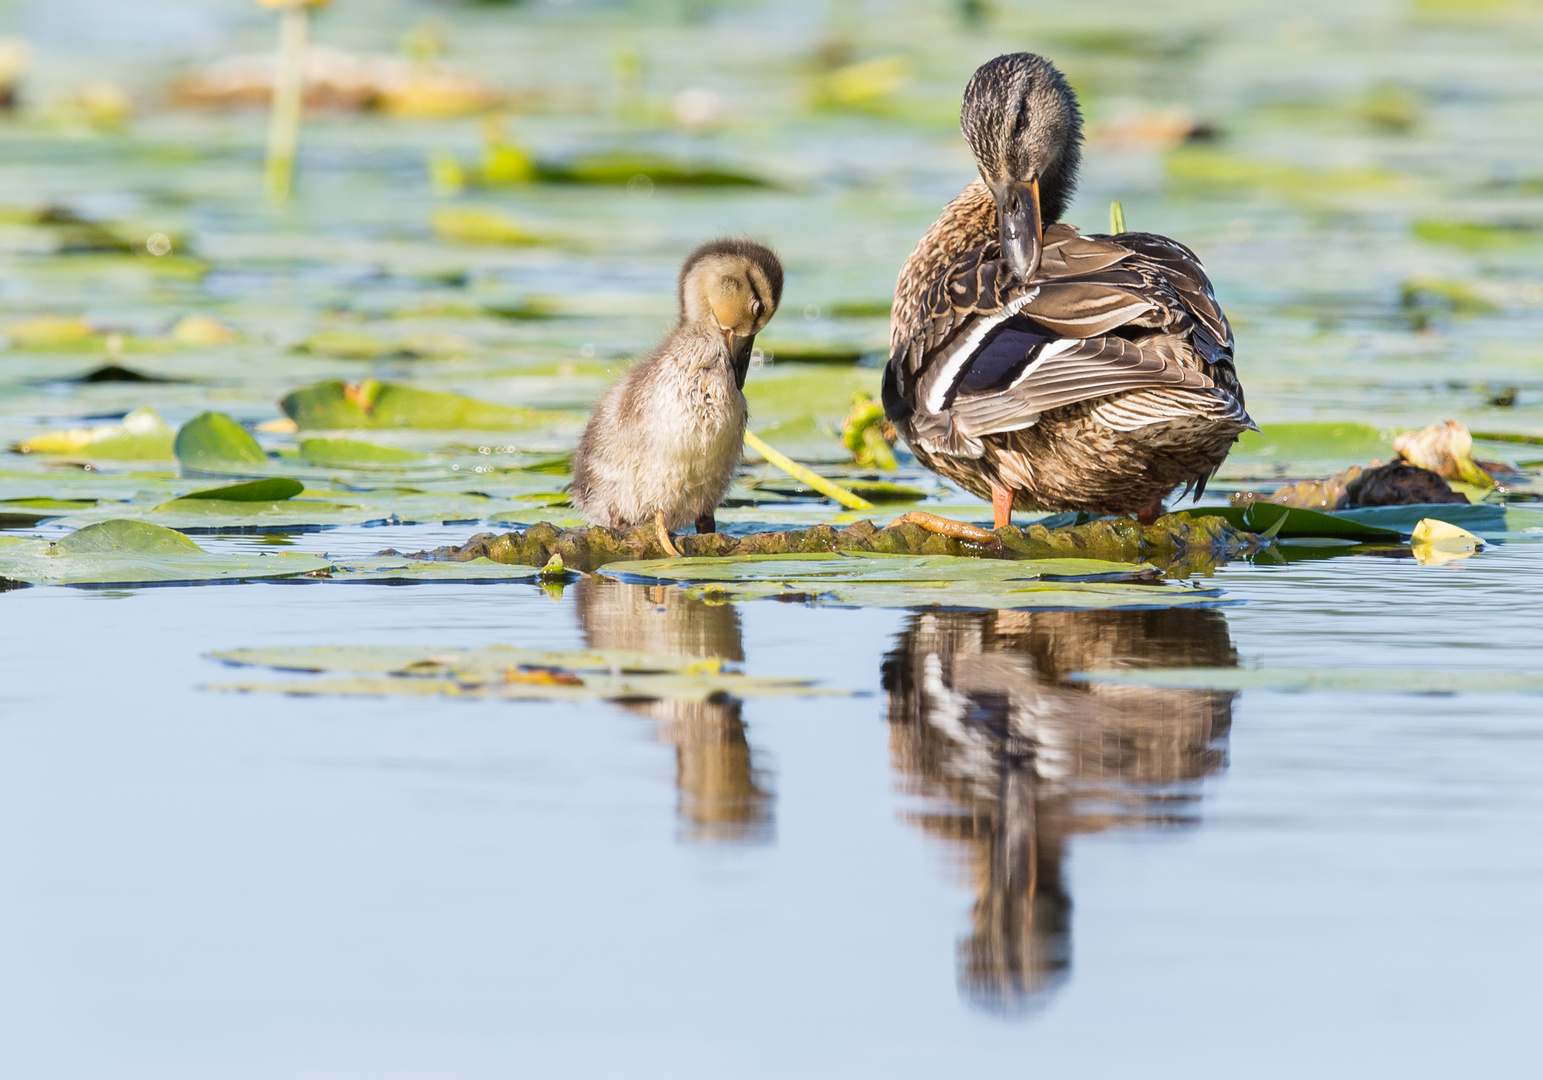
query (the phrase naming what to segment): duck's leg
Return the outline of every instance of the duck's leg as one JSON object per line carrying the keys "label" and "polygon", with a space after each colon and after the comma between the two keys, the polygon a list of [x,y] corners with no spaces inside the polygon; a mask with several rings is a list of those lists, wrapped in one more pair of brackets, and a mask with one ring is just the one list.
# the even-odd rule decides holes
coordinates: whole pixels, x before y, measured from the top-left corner
{"label": "duck's leg", "polygon": [[681,557],[681,553],[674,544],[667,527],[663,511],[660,509],[655,511],[655,517],[656,535],[664,551],[671,557]]}
{"label": "duck's leg", "polygon": [[915,524],[928,531],[953,538],[980,544],[995,544],[1001,542],[995,534],[972,525],[921,511],[912,511],[901,516],[885,528],[890,528],[904,523]]}
{"label": "duck's leg", "polygon": [[1143,526],[1152,526],[1165,511],[1164,502],[1160,499],[1153,504],[1138,511],[1135,516],[1138,523]]}
{"label": "duck's leg", "polygon": [[717,532],[714,511],[710,510],[697,518],[695,524],[696,531],[698,535],[703,535]]}
{"label": "duck's leg", "polygon": [[1016,490],[1004,487],[993,481],[991,487],[994,516],[994,527],[999,529],[1011,523],[1011,515],[1016,496]]}

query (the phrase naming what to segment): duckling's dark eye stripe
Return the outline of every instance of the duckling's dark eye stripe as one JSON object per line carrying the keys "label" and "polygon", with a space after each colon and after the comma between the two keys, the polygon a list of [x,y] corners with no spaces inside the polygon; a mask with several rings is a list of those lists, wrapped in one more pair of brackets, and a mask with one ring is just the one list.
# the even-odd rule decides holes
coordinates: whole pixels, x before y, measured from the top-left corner
{"label": "duckling's dark eye stripe", "polygon": [[759,306],[759,311],[763,312],[767,310],[767,304],[756,282],[756,276],[754,273],[746,274],[747,281],[754,300]]}

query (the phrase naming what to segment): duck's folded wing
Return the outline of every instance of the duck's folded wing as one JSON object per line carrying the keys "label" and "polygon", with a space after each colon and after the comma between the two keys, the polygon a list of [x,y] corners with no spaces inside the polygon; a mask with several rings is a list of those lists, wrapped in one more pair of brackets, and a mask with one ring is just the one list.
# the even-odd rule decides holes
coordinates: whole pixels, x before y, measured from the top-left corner
{"label": "duck's folded wing", "polygon": [[1015,364],[1001,354],[1005,333],[979,352],[959,380],[944,406],[959,433],[975,437],[1033,426],[1043,412],[1084,401],[1135,390],[1161,387],[1200,391],[1210,390],[1215,385],[1203,373],[1185,368],[1159,349],[1114,336],[1080,339],[1059,339],[1043,342],[1024,362]]}

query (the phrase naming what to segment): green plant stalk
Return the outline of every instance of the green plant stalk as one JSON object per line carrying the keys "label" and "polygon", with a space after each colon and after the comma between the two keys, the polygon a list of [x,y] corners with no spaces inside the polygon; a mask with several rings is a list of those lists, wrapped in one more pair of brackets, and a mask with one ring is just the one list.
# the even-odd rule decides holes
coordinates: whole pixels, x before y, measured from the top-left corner
{"label": "green plant stalk", "polygon": [[772,465],[848,509],[872,509],[872,503],[804,467],[771,446],[752,432],[747,430],[744,437],[744,443],[763,457]]}
{"label": "green plant stalk", "polygon": [[1543,436],[1508,433],[1480,432],[1470,432],[1473,439],[1486,441],[1535,445],[1543,445]]}
{"label": "green plant stalk", "polygon": [[281,12],[279,56],[272,101],[264,184],[267,197],[275,203],[287,202],[291,195],[303,102],[304,60],[308,34],[308,8],[301,3],[283,8]]}
{"label": "green plant stalk", "polygon": [[1118,200],[1112,200],[1110,206],[1110,229],[1111,235],[1117,235],[1126,232],[1126,227],[1122,203]]}

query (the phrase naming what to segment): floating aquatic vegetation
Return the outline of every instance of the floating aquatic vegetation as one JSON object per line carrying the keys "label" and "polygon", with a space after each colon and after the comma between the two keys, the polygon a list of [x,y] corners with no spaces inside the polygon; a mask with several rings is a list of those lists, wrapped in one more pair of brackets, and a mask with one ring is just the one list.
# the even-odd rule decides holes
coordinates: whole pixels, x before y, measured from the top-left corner
{"label": "floating aquatic vegetation", "polygon": [[607,650],[546,651],[496,645],[475,649],[383,647],[338,647],[243,649],[211,654],[212,658],[237,666],[258,666],[315,673],[348,672],[348,677],[274,683],[249,682],[218,684],[208,689],[310,696],[331,695],[381,697],[428,696],[519,701],[657,700],[701,702],[753,697],[838,693],[817,688],[814,679],[750,676],[727,668],[721,657],[675,657]]}
{"label": "floating aquatic vegetation", "polygon": [[280,403],[284,412],[302,429],[405,428],[440,430],[492,430],[527,429],[554,417],[540,410],[497,405],[458,395],[370,379],[355,383],[332,381],[302,388],[286,395]]}
{"label": "floating aquatic vegetation", "polygon": [[268,469],[269,462],[267,456],[253,436],[229,415],[210,411],[202,413],[187,422],[177,433],[174,445],[176,459],[183,468],[209,474],[239,475]]}
{"label": "floating aquatic vegetation", "polygon": [[[351,53],[323,45],[310,45],[305,51],[302,71],[304,104],[310,109],[355,110],[375,109],[393,116],[408,118],[445,117],[473,114],[501,103],[506,93],[495,85],[439,66],[412,62],[391,54]],[[279,63],[273,54],[231,56],[178,81],[172,88],[173,99],[181,105],[201,107],[267,107],[271,101]]]}
{"label": "floating aquatic vegetation", "polygon": [[17,444],[13,449],[21,453],[68,456],[75,459],[122,461],[169,461],[175,457],[174,446],[176,434],[151,408],[140,408],[129,413],[121,423],[88,428],[68,429],[34,437]]}
{"label": "floating aquatic vegetation", "polygon": [[906,56],[892,55],[850,63],[817,74],[810,83],[809,97],[811,106],[817,109],[871,111],[886,111],[892,107],[893,96],[911,82],[913,75],[913,64]]}
{"label": "floating aquatic vegetation", "polygon": [[1376,459],[1388,459],[1395,453],[1391,433],[1363,423],[1344,421],[1269,424],[1260,432],[1244,432],[1234,445],[1219,474],[1228,478],[1243,476],[1313,477]]}
{"label": "floating aquatic vegetation", "polygon": [[[859,520],[839,529],[828,523],[801,529],[732,535],[722,533],[677,535],[675,543],[687,557],[725,557],[843,552],[874,552],[896,555],[941,555],[996,559],[1092,558],[1110,562],[1153,561],[1170,567],[1184,563],[1206,565],[1247,554],[1261,547],[1260,540],[1219,517],[1168,515],[1146,528],[1129,519],[1102,519],[1083,524],[1052,529],[1040,524],[996,530],[997,543],[983,546],[939,535],[909,523],[878,530],[870,520]],[[595,526],[562,530],[545,521],[518,532],[477,534],[463,544],[422,553],[422,557],[458,560],[486,557],[498,562],[543,566],[557,553],[571,569],[589,572],[611,563],[657,559],[665,555],[652,524],[624,532]]]}
{"label": "floating aquatic vegetation", "polygon": [[1375,464],[1367,467],[1355,466],[1320,481],[1301,481],[1283,486],[1265,498],[1249,490],[1234,494],[1230,501],[1233,506],[1242,506],[1261,501],[1284,506],[1316,510],[1333,511],[1358,507],[1446,503],[1468,504],[1469,500],[1462,494],[1454,491],[1439,474],[1401,460],[1386,464]]}
{"label": "floating aquatic vegetation", "polygon": [[687,587],[688,596],[713,602],[755,599],[779,599],[840,606],[998,608],[1156,607],[1215,602],[1221,592],[1132,583],[1156,580],[1155,566],[1075,558],[1013,561],[973,559],[948,556],[909,557],[851,553],[815,555],[765,555],[736,558],[688,558],[614,563],[601,570],[604,574],[635,582],[670,583]]}
{"label": "floating aquatic vegetation", "polygon": [[1314,169],[1283,162],[1255,159],[1211,147],[1185,145],[1170,151],[1164,159],[1168,176],[1175,188],[1199,191],[1229,189],[1265,192],[1288,200],[1315,203],[1326,197],[1353,193],[1386,192],[1397,187],[1400,182],[1398,174],[1379,168],[1349,169]]}
{"label": "floating aquatic vegetation", "polygon": [[307,464],[325,468],[393,469],[426,461],[425,455],[395,447],[382,446],[358,440],[343,438],[310,438],[300,441],[299,455]]}
{"label": "floating aquatic vegetation", "polygon": [[1266,502],[1255,502],[1245,506],[1231,507],[1198,507],[1179,511],[1182,515],[1193,518],[1220,517],[1235,528],[1272,537],[1291,538],[1305,537],[1351,540],[1365,542],[1402,543],[1405,534],[1393,529],[1368,525],[1342,516],[1309,509],[1281,506]]}
{"label": "floating aquatic vegetation", "polygon": [[304,554],[233,554],[209,552],[178,531],[141,521],[110,520],[83,528],[53,542],[0,535],[0,578],[37,585],[131,585],[228,582],[287,577],[325,570],[329,565],[326,559]]}
{"label": "floating aquatic vegetation", "polygon": [[210,500],[232,502],[270,502],[286,500],[300,494],[305,486],[299,481],[286,478],[275,477],[260,480],[248,481],[199,490],[178,496],[174,501],[189,500]]}
{"label": "floating aquatic vegetation", "polygon": [[842,423],[841,439],[858,465],[888,470],[898,468],[893,448],[897,436],[894,428],[885,417],[882,403],[862,390],[852,394],[852,408]]}
{"label": "floating aquatic vegetation", "polygon": [[1521,222],[1502,223],[1470,222],[1442,220],[1421,220],[1414,223],[1413,233],[1416,238],[1428,243],[1471,251],[1518,250],[1538,247],[1543,241],[1543,227]]}
{"label": "floating aquatic vegetation", "polygon": [[1495,487],[1495,480],[1472,457],[1472,437],[1466,427],[1450,420],[1442,423],[1432,424],[1417,432],[1406,432],[1393,439],[1394,448],[1399,455],[1413,464],[1436,473],[1450,480],[1459,481],[1481,488]]}
{"label": "floating aquatic vegetation", "polygon": [[182,317],[172,328],[169,336],[176,344],[193,347],[207,347],[227,344],[238,339],[239,336],[235,330],[214,317],[194,314]]}
{"label": "floating aquatic vegetation", "polygon": [[436,236],[447,242],[500,245],[530,245],[542,243],[544,239],[527,228],[507,212],[487,207],[456,206],[435,208],[430,217],[430,225]]}

